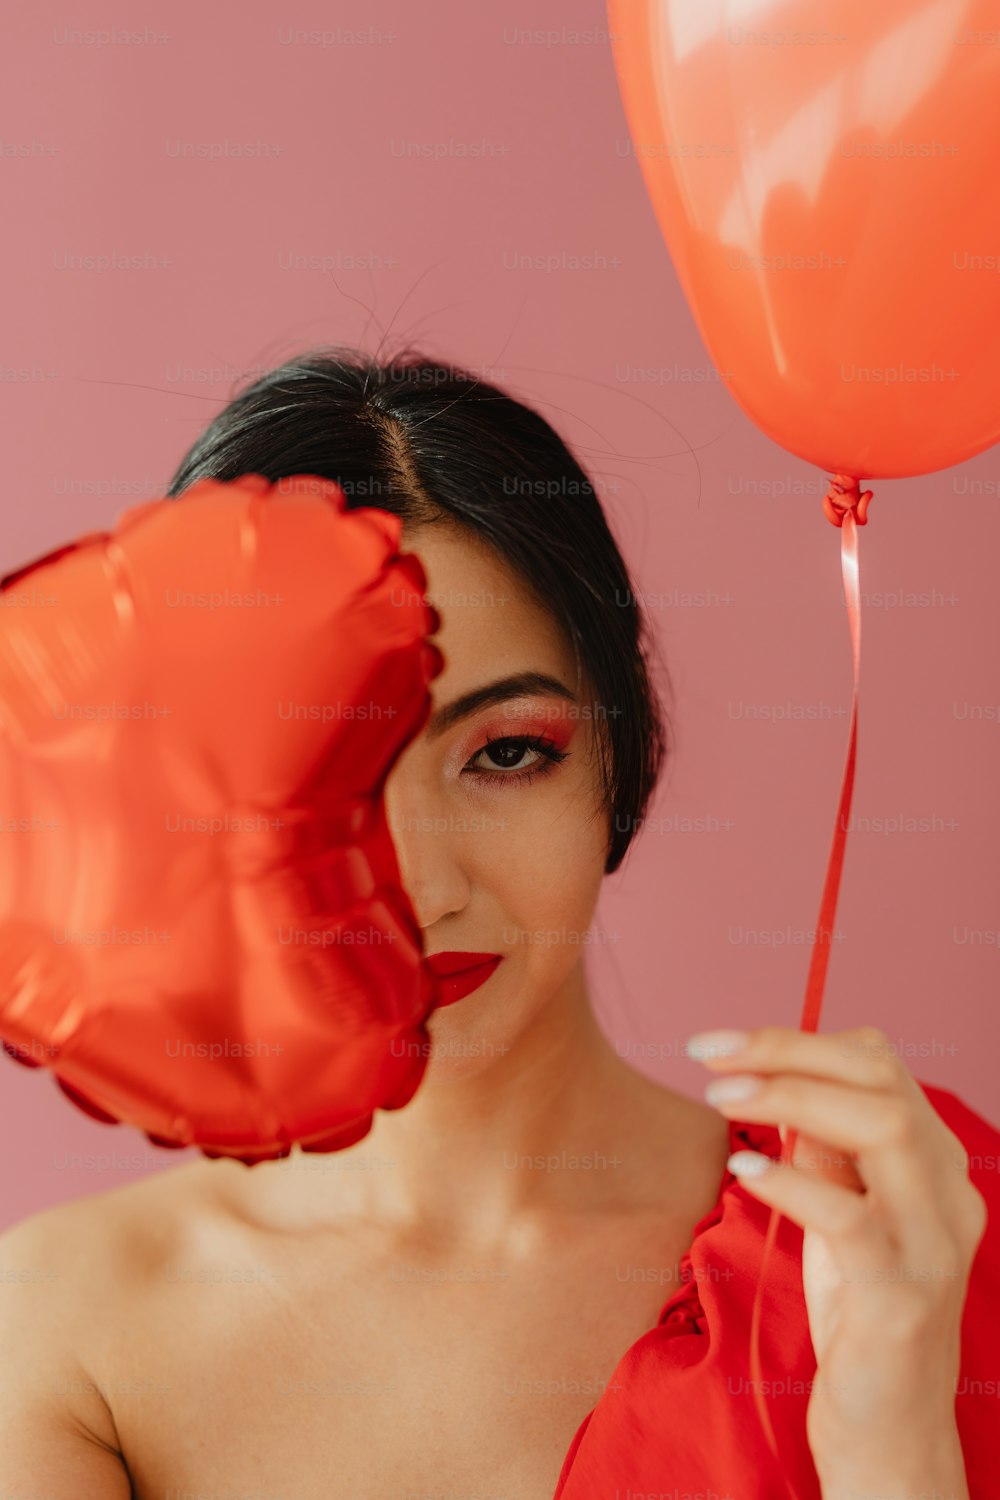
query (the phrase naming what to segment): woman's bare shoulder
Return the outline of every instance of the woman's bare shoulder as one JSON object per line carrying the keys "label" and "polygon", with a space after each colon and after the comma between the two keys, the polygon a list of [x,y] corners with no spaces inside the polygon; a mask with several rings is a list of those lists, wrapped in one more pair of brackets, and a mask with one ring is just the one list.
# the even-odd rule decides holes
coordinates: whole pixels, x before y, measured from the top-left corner
{"label": "woman's bare shoulder", "polygon": [[0,1232],[0,1277],[22,1280],[47,1277],[54,1292],[58,1282],[68,1294],[86,1282],[90,1301],[104,1284],[121,1292],[131,1278],[146,1275],[163,1259],[176,1255],[184,1240],[222,1213],[216,1182],[207,1168],[216,1165],[200,1158],[103,1191],[36,1210]]}
{"label": "woman's bare shoulder", "polygon": [[201,1162],[193,1161],[102,1192],[39,1209],[0,1231],[0,1346],[5,1348],[4,1375],[38,1419],[51,1424],[51,1431],[69,1444],[84,1436],[81,1452],[91,1460],[96,1449],[115,1458],[120,1452],[112,1398],[113,1376],[122,1367],[121,1350],[144,1329],[146,1318],[163,1300],[149,1294],[165,1283],[164,1266],[203,1234],[212,1217],[212,1183]]}

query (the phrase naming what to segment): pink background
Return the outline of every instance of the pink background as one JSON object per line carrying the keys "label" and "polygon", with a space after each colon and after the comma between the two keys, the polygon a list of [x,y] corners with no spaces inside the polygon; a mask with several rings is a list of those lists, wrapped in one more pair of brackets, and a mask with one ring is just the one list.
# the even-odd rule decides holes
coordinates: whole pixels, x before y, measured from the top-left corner
{"label": "pink background", "polygon": [[[674,683],[675,758],[626,867],[606,881],[596,920],[591,983],[603,1024],[624,1055],[671,1086],[700,1096],[704,1070],[679,1055],[691,1030],[735,1023],[797,1025],[842,772],[849,723],[850,655],[836,532],[819,511],[825,477],[763,438],[715,377],[680,291],[632,156],[601,3],[523,3],[300,3],[295,6],[97,8],[41,3],[10,13],[0,110],[5,211],[2,377],[9,493],[0,557],[4,571],[161,493],[180,457],[243,376],[321,342],[377,344],[382,329],[475,369],[540,408],[589,466],[651,615]],[[821,1029],[880,1024],[917,1077],[954,1090],[996,1122],[1000,935],[997,766],[1000,743],[1000,463],[995,449],[954,470],[876,485],[870,525],[860,533],[864,612],[856,819],[925,819],[928,831],[851,832]],[[184,1158],[149,1147],[138,1131],[90,1122],[44,1077],[0,1057],[0,1138],[5,1144],[3,1224],[52,1203],[104,1190]],[[596,270],[511,270],[515,256],[598,256]],[[141,256],[143,269],[66,269],[66,256]],[[746,706],[789,705],[783,723],[746,717]],[[328,257],[328,269],[288,269],[289,257]],[[99,44],[98,29],[114,27],[143,39]],[[290,30],[366,35],[291,41]]]}

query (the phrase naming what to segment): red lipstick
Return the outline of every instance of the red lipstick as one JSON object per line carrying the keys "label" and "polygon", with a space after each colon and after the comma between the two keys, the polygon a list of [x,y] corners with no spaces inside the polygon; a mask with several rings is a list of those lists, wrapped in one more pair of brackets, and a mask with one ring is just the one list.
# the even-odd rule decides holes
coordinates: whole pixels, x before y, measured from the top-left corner
{"label": "red lipstick", "polygon": [[437,980],[440,997],[437,1008],[454,1003],[481,986],[495,971],[504,955],[487,953],[446,951],[426,956],[426,963]]}

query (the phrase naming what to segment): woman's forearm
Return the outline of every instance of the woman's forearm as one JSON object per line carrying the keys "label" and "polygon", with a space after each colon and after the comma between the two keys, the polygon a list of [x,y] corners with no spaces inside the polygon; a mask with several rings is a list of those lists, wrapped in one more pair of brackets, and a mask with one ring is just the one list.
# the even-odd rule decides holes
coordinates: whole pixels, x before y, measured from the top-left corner
{"label": "woman's forearm", "polygon": [[927,1430],[924,1435],[915,1434],[912,1451],[902,1454],[873,1456],[853,1451],[847,1441],[834,1453],[822,1458],[814,1456],[823,1500],[981,1500],[970,1495],[965,1465],[957,1427],[953,1422],[928,1441]]}

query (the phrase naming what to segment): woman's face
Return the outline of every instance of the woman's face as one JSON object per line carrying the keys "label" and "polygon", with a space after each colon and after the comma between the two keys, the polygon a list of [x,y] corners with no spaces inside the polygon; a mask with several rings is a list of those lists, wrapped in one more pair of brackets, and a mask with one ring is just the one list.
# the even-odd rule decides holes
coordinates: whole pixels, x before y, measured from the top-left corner
{"label": "woman's face", "polygon": [[[602,807],[596,741],[600,708],[583,695],[570,642],[521,581],[490,548],[456,524],[437,523],[404,532],[402,549],[417,552],[427,577],[427,600],[437,609],[442,623],[433,640],[443,654],[445,666],[431,684],[432,708],[428,723],[395,764],[386,784],[386,811],[405,886],[423,931],[427,956],[448,952],[503,955],[494,972],[470,994],[436,1009],[427,1023],[431,1040],[424,1082],[476,1073],[502,1059],[558,994],[579,983],[582,959],[607,855],[610,821]],[[532,674],[552,683],[502,687],[487,700],[487,691],[505,679]]]}

